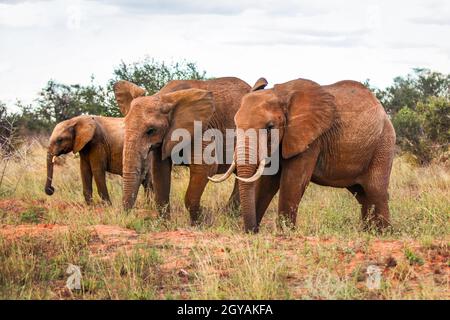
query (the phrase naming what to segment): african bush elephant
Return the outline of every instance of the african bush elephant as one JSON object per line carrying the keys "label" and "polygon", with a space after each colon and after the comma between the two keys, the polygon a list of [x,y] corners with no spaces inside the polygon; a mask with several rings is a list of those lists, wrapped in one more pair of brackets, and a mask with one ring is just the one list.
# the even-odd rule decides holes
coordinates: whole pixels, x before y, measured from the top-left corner
{"label": "african bush elephant", "polygon": [[[201,121],[203,130],[214,128],[226,135],[226,129],[234,129],[234,116],[240,105],[241,98],[250,91],[250,86],[242,80],[232,77],[228,77],[202,81],[198,80],[174,80],[169,82],[157,93],[151,96],[140,97],[143,90],[134,84],[126,81],[120,81],[115,84],[114,89],[118,105],[125,116],[125,136],[123,166],[123,202],[125,210],[133,207],[138,187],[139,179],[142,175],[142,164],[150,153],[153,153],[152,164],[153,191],[156,204],[161,214],[166,215],[170,213],[169,199],[172,164],[171,152],[178,142],[171,139],[173,132],[178,129],[186,129],[192,137],[194,133],[194,121]],[[208,176],[218,173],[224,173],[228,168],[230,164],[206,164],[203,160],[195,163],[192,158],[189,164],[190,178],[184,201],[189,212],[192,224],[198,223],[200,211],[200,200],[208,181]],[[237,182],[234,189],[228,202],[230,206],[237,206],[239,201]]]}
{"label": "african bush elephant", "polygon": [[[115,174],[122,175],[122,160],[124,129],[124,118],[118,118],[82,115],[61,122],[56,125],[49,140],[49,145],[47,155],[47,178],[45,186],[45,191],[47,195],[52,195],[54,192],[52,185],[54,161],[55,157],[71,152],[80,154],[80,167],[83,189],[83,194],[87,204],[92,204],[92,178],[93,176],[97,186],[98,192],[102,200],[110,204],[111,203],[106,184],[105,173],[108,172]],[[145,170],[141,180],[139,181],[144,187],[147,197],[151,189],[151,183],[149,166],[151,162],[147,162],[144,166]]]}
{"label": "african bush elephant", "polygon": [[[362,206],[362,217],[366,227],[372,224],[379,229],[389,226],[388,189],[390,173],[393,160],[396,135],[392,125],[382,106],[373,94],[363,85],[354,81],[341,81],[331,85],[322,86],[310,80],[299,79],[276,85],[271,89],[262,90],[268,84],[262,77],[254,87],[255,91],[245,95],[235,118],[236,127],[245,130],[252,128],[257,129],[278,129],[279,143],[276,149],[280,156],[280,169],[276,175],[262,175],[266,160],[257,158],[254,164],[245,164],[245,160],[254,155],[255,150],[249,149],[248,142],[238,141],[235,151],[237,172],[241,199],[241,212],[244,218],[245,230],[249,232],[257,232],[262,218],[271,200],[279,189],[278,209],[280,218],[284,218],[291,226],[295,225],[298,206],[309,181],[321,185],[348,189]],[[270,132],[263,144],[270,148]]]}

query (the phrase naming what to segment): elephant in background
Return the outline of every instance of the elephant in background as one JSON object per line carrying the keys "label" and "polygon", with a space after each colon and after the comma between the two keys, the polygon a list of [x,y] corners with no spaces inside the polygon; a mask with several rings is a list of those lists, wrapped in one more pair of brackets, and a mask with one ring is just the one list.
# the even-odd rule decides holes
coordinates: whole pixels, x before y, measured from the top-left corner
{"label": "elephant in background", "polygon": [[[242,80],[232,77],[224,77],[205,81],[195,80],[174,80],[169,82],[157,93],[151,96],[139,96],[143,89],[132,83],[125,81],[119,81],[114,86],[117,103],[125,116],[125,135],[123,165],[123,202],[125,210],[133,207],[135,201],[140,179],[143,173],[142,167],[148,156],[152,153],[152,175],[155,201],[161,214],[166,215],[170,213],[169,199],[172,165],[171,152],[178,141],[171,141],[171,133],[178,129],[186,129],[193,137],[194,127],[194,121],[202,121],[203,130],[213,128],[221,131],[226,139],[225,130],[234,128],[234,117],[240,105],[241,98],[251,90],[250,86]],[[196,165],[191,157],[189,166],[190,178],[184,201],[193,225],[198,222],[200,213],[200,200],[208,181],[208,177],[218,173],[223,173],[229,168],[229,164],[207,164],[202,161]],[[237,181],[228,203],[230,206],[237,206],[239,202]],[[226,141],[222,144],[226,147]]]}
{"label": "elephant in background", "polygon": [[[370,90],[360,83],[353,81],[341,81],[334,84],[322,86],[310,80],[300,79],[276,85],[271,89],[263,90],[268,83],[262,77],[254,87],[254,91],[244,97],[235,118],[236,127],[240,129],[267,129],[267,141],[261,142],[269,148],[270,133],[272,129],[279,129],[279,143],[276,150],[280,155],[280,168],[276,175],[262,175],[267,159],[259,159],[245,141],[237,144],[235,151],[237,174],[241,199],[241,212],[244,218],[245,231],[250,232],[257,232],[262,218],[274,195],[279,191],[278,211],[280,217],[291,225],[295,225],[299,203],[307,186],[310,181],[320,185],[347,189],[354,195],[361,206],[362,218],[366,228],[372,224],[379,230],[390,225],[388,202],[388,188],[396,136],[392,125],[382,106]],[[256,156],[256,164],[245,164],[250,156]]]}
{"label": "elephant in background", "polygon": [[[122,162],[124,127],[124,118],[117,118],[96,116],[82,115],[61,122],[56,125],[50,137],[47,155],[47,178],[45,186],[45,191],[47,195],[52,195],[55,190],[52,185],[54,161],[55,157],[71,152],[80,154],[80,167],[83,189],[83,194],[87,204],[92,204],[92,177],[94,178],[99,194],[102,200],[111,205],[106,183],[106,171],[113,174],[122,175]],[[150,162],[145,163],[145,171],[141,180],[139,181],[144,187],[147,197],[151,189],[151,183],[149,166]]]}

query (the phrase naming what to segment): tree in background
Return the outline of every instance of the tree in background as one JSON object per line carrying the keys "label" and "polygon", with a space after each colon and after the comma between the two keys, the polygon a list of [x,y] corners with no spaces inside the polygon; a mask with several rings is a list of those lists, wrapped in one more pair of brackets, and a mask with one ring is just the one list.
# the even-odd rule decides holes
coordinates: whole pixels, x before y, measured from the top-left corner
{"label": "tree in background", "polygon": [[394,78],[393,84],[384,90],[376,90],[377,96],[380,100],[388,113],[394,114],[404,107],[414,110],[420,102],[424,102],[430,97],[443,97],[449,99],[450,91],[450,74],[443,74],[438,72],[434,72],[428,69],[418,68],[414,68],[412,74],[409,74],[405,77],[398,77]]}
{"label": "tree in background", "polygon": [[200,72],[195,64],[191,62],[187,62],[168,64],[151,59],[147,57],[137,62],[127,64],[123,62],[113,70],[113,78],[109,80],[105,86],[96,84],[93,75],[89,84],[85,85],[76,84],[72,85],[63,84],[53,80],[48,81],[47,85],[40,91],[34,104],[25,105],[18,100],[17,105],[20,111],[17,122],[23,134],[44,133],[49,133],[56,123],[83,114],[87,114],[118,117],[122,116],[116,104],[113,91],[113,84],[119,80],[127,80],[146,88],[148,94],[153,94],[160,90],[168,81],[176,79],[205,79],[205,71]]}
{"label": "tree in background", "polygon": [[122,61],[120,65],[113,70],[114,77],[107,83],[110,89],[117,80],[126,80],[134,83],[139,86],[144,87],[149,95],[155,94],[157,92],[168,82],[172,80],[186,80],[184,79],[202,80],[206,79],[206,71],[199,72],[195,63],[185,61],[176,63],[168,64],[161,62],[149,57],[146,57],[139,61],[131,63],[126,63]]}
{"label": "tree in background", "polygon": [[0,101],[0,144],[1,166],[3,169],[3,160],[10,157],[14,152],[19,145],[21,144],[22,140],[17,131],[17,115],[13,113],[9,113],[7,109],[6,104]]}
{"label": "tree in background", "polygon": [[450,74],[444,74],[426,69],[417,69],[405,77],[396,77],[392,85],[383,90],[371,87],[369,81],[365,83],[376,95],[380,100],[391,118],[397,134],[397,143],[403,150],[411,153],[423,164],[427,164],[434,158],[438,158],[448,152],[450,137]]}
{"label": "tree in background", "polygon": [[[108,116],[122,116],[116,104],[112,88],[114,83],[119,80],[127,80],[145,88],[149,95],[156,93],[170,80],[179,79],[206,79],[206,71],[199,71],[196,65],[191,62],[185,62],[168,64],[146,57],[139,61],[131,63],[122,62],[113,69],[113,76],[104,86],[96,84],[94,76],[88,85],[69,85],[50,80],[44,88],[40,91],[38,99],[31,105],[25,105],[18,101],[17,105],[20,111],[18,114],[11,114],[7,112],[5,105],[0,103],[0,123],[7,123],[14,118],[14,128],[19,128],[22,135],[41,133],[48,134],[57,122],[82,114],[90,114]],[[423,164],[427,164],[434,158],[438,158],[447,153],[450,139],[450,75],[432,71],[427,69],[413,69],[412,73],[405,76],[394,78],[392,85],[383,90],[372,87],[367,79],[365,85],[374,92],[385,108],[393,123],[397,134],[397,143],[403,150],[411,153]]]}
{"label": "tree in background", "polygon": [[114,97],[113,88],[114,83],[119,80],[126,80],[136,84],[146,89],[148,95],[152,95],[159,91],[166,83],[172,80],[202,80],[206,79],[206,71],[199,71],[195,63],[185,61],[178,63],[167,64],[164,62],[159,62],[152,58],[146,57],[139,61],[131,63],[126,63],[122,61],[120,65],[114,69],[113,74],[114,74],[113,78],[108,81],[107,89],[109,102],[109,106],[115,106],[112,109],[114,116],[120,116],[120,112],[116,105]]}

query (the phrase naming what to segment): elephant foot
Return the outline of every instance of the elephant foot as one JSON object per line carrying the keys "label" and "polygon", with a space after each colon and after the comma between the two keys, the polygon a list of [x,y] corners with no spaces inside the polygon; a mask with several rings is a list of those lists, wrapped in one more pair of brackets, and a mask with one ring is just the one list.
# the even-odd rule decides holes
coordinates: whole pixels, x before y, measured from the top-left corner
{"label": "elephant foot", "polygon": [[247,225],[244,229],[245,233],[250,234],[255,234],[259,233],[259,226],[251,226],[247,227]]}
{"label": "elephant foot", "polygon": [[196,227],[200,225],[201,225],[201,221],[200,219],[194,220],[191,219],[191,223],[189,224],[193,227]]}
{"label": "elephant foot", "polygon": [[191,226],[199,226],[202,222],[204,219],[204,213],[202,209],[200,208],[196,209],[192,209],[192,207],[189,211],[190,215]]}
{"label": "elephant foot", "polygon": [[377,234],[384,234],[388,232],[388,231],[392,229],[392,226],[389,220],[383,217],[379,216],[375,217],[370,218],[372,219],[367,219],[363,221],[363,231],[366,232],[374,232]]}
{"label": "elephant foot", "polygon": [[161,206],[157,206],[157,210],[159,214],[159,217],[166,220],[170,220],[171,216],[170,207],[168,203],[167,205]]}

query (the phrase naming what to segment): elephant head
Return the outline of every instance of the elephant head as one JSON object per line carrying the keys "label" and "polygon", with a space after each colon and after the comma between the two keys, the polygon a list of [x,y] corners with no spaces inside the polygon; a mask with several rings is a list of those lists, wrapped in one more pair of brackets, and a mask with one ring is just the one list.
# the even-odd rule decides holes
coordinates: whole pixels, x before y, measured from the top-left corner
{"label": "elephant head", "polygon": [[[333,124],[335,116],[335,110],[334,97],[326,92],[317,84],[311,81],[301,79],[274,86],[274,88],[263,90],[267,83],[260,78],[250,93],[244,96],[241,102],[241,106],[235,116],[235,123],[238,130],[238,138],[235,153],[237,172],[237,177],[240,181],[239,186],[241,201],[241,210],[244,218],[245,230],[249,232],[255,232],[259,229],[256,222],[255,191],[255,185],[263,173],[266,159],[259,159],[258,147],[266,144],[269,151],[275,147],[280,150],[282,159],[288,159],[300,154],[329,130]],[[256,146],[250,146],[246,139],[239,139],[239,135],[249,129],[266,129],[267,135],[262,135],[267,141],[257,141]],[[275,146],[268,143],[273,129],[278,129],[279,145]],[[256,159],[256,161],[249,161],[249,159]]]}
{"label": "elephant head", "polygon": [[71,152],[76,153],[83,149],[88,142],[94,137],[96,126],[95,119],[91,116],[79,116],[74,118],[60,122],[55,127],[49,140],[49,144],[47,154],[47,178],[45,186],[45,191],[47,195],[52,195],[55,189],[52,185],[54,160],[58,156]]}
{"label": "elephant head", "polygon": [[162,161],[170,157],[172,149],[178,142],[171,140],[172,132],[178,129],[186,129],[193,136],[194,121],[200,121],[207,123],[210,119],[214,111],[212,93],[201,89],[191,88],[182,82],[168,91],[167,86],[158,93],[151,96],[143,96],[144,90],[132,83],[125,81],[119,81],[114,86],[117,103],[125,117],[125,128],[123,158],[123,205],[126,210],[131,209],[134,205],[144,170],[143,165],[151,151],[160,152]]}

